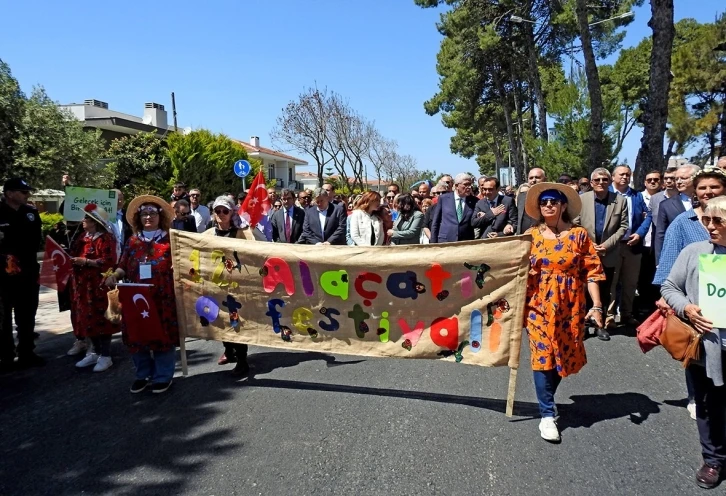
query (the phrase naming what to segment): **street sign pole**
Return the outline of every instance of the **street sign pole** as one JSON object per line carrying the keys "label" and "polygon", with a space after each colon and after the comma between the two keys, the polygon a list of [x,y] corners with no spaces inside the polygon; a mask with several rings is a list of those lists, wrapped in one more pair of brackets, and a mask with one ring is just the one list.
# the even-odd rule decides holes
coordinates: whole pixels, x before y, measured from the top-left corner
{"label": "street sign pole", "polygon": [[239,160],[234,163],[233,168],[234,173],[239,177],[242,178],[243,184],[243,192],[246,188],[246,177],[251,171],[251,167],[250,163],[246,160]]}

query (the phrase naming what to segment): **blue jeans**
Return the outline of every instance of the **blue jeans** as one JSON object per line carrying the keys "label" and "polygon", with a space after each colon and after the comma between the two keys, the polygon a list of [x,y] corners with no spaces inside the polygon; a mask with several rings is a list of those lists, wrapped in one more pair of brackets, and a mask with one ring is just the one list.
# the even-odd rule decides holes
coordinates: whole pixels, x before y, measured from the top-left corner
{"label": "blue jeans", "polygon": [[153,357],[151,351],[147,350],[143,350],[131,355],[136,369],[136,379],[143,380],[151,379],[151,383],[166,383],[171,382],[175,371],[176,353],[175,349],[164,352],[153,352]]}
{"label": "blue jeans", "polygon": [[539,404],[540,414],[542,418],[555,416],[555,402],[554,398],[557,388],[561,382],[561,378],[557,371],[553,369],[545,371],[533,371],[535,388],[536,393]]}

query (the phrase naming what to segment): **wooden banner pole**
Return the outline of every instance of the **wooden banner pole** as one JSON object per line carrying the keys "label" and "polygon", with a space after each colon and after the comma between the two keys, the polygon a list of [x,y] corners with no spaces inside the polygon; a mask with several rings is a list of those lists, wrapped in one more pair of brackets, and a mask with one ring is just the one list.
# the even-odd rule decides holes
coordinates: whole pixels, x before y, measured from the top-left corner
{"label": "wooden banner pole", "polygon": [[518,369],[516,368],[510,368],[509,382],[507,399],[505,415],[512,418],[514,405],[517,373]]}

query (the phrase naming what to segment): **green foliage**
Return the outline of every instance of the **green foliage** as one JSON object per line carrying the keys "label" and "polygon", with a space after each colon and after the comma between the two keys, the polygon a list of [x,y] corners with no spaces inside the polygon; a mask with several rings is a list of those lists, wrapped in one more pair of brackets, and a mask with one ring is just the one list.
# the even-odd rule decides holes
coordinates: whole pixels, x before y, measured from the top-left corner
{"label": "green foliage", "polygon": [[143,194],[155,194],[164,197],[169,195],[171,189],[169,183],[172,176],[172,168],[167,153],[166,143],[153,133],[142,133],[113,140],[106,154],[107,163],[104,172],[108,182],[106,186],[121,189],[128,199]]}
{"label": "green foliage", "polygon": [[98,160],[103,150],[103,144],[99,133],[85,132],[80,122],[58,108],[57,103],[50,99],[42,87],[34,88],[29,98],[25,96],[7,64],[0,60],[0,178],[20,175],[38,188],[59,187],[62,173],[67,172],[79,183],[97,187],[98,171]]}
{"label": "green foliage", "polygon": [[59,213],[55,213],[41,212],[40,217],[42,225],[42,232],[43,246],[45,243],[45,238],[55,226],[59,222],[63,222],[63,215]]}
{"label": "green foliage", "polygon": [[[187,184],[189,188],[196,187],[200,188],[205,198],[213,198],[226,192],[236,192],[242,188],[241,179],[234,174],[233,165],[237,160],[248,159],[247,152],[243,146],[222,134],[216,134],[206,130],[197,130],[186,135],[176,134],[170,135],[168,139],[168,155],[173,172],[169,183],[181,181]],[[260,166],[259,160],[250,161],[252,171],[247,179],[248,186],[259,170]]]}

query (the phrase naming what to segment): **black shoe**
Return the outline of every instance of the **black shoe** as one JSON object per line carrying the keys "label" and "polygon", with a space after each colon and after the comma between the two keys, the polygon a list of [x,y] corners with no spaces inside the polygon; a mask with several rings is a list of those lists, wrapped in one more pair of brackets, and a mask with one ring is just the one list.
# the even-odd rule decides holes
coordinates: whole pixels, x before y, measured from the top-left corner
{"label": "black shoe", "polygon": [[130,388],[130,392],[133,393],[139,393],[143,391],[149,384],[149,381],[145,379],[141,380],[135,380]]}
{"label": "black shoe", "polygon": [[31,353],[18,356],[17,366],[20,368],[41,367],[46,364],[46,360],[32,352]]}
{"label": "black shoe", "polygon": [[603,329],[597,329],[596,334],[598,339],[602,340],[603,341],[609,341],[611,338],[607,330]]}
{"label": "black shoe", "polygon": [[152,384],[152,392],[155,393],[162,393],[166,391],[171,387],[172,381],[161,383],[156,383]]}
{"label": "black shoe", "polygon": [[40,334],[37,332],[33,332],[33,338],[34,340],[40,338]]}
{"label": "black shoe", "polygon": [[246,359],[243,361],[239,361],[236,365],[232,371],[232,375],[238,377],[242,377],[248,375],[250,368]]}
{"label": "black shoe", "polygon": [[7,360],[0,360],[0,373],[8,373],[13,371],[16,369],[15,365],[14,360],[9,359]]}

